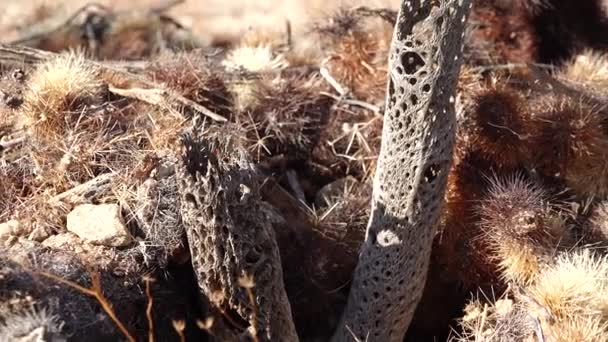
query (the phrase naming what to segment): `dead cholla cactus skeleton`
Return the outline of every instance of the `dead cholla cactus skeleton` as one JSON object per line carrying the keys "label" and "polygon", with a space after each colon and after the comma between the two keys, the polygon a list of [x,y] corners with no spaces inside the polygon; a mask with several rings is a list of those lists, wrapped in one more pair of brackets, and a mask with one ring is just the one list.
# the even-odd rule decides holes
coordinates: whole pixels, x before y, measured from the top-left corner
{"label": "dead cholla cactus skeleton", "polygon": [[298,341],[292,318],[291,310],[284,287],[280,256],[274,232],[258,194],[259,180],[253,165],[247,161],[244,150],[238,148],[233,135],[225,134],[232,128],[228,127],[219,133],[206,133],[205,139],[192,135],[185,135],[182,139],[183,146],[182,162],[178,168],[179,189],[181,198],[182,217],[186,230],[193,263],[200,290],[210,303],[214,320],[211,332],[221,340]]}
{"label": "dead cholla cactus skeleton", "polygon": [[464,28],[471,4],[470,0],[443,0],[425,1],[416,0],[402,2],[394,34],[389,61],[389,82],[381,150],[374,182],[371,217],[353,281],[347,306],[333,341],[351,341],[355,338],[362,341],[402,341],[423,291],[435,229],[442,205],[456,128],[454,103],[456,83],[461,63],[461,54]]}

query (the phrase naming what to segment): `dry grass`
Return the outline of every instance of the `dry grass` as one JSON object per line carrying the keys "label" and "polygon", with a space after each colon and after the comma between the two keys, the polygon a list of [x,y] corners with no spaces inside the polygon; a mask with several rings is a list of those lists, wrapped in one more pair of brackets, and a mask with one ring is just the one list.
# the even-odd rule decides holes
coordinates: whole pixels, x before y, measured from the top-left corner
{"label": "dry grass", "polygon": [[477,342],[490,341],[502,342],[513,341],[523,341],[532,336],[534,329],[533,321],[527,316],[526,309],[512,299],[505,296],[506,297],[488,302],[485,298],[478,298],[468,303],[464,309],[464,315],[460,322],[464,331],[459,333],[455,333],[452,339],[454,341],[473,341]]}
{"label": "dry grass", "polygon": [[83,56],[73,53],[67,53],[37,67],[28,79],[23,105],[19,110],[19,114],[27,133],[28,145],[38,175],[42,183],[53,187],[55,192],[62,192],[103,172],[115,172],[130,158],[140,142],[140,132],[129,130],[135,113],[115,107],[112,102],[108,102],[107,87],[98,70],[84,62]]}
{"label": "dry grass", "polygon": [[245,108],[239,119],[240,123],[248,132],[247,136],[252,143],[249,148],[254,151],[258,160],[264,155],[275,156],[283,153],[296,158],[309,155],[319,139],[320,131],[328,120],[329,112],[332,100],[319,94],[320,84],[319,79],[295,77],[297,78],[277,78],[267,79],[257,83],[252,91],[252,95],[255,99],[250,106]]}
{"label": "dry grass", "polygon": [[[191,3],[170,11],[185,21],[202,13],[207,19],[229,8],[258,23],[273,18],[261,29],[246,30],[249,21],[230,26],[236,19],[213,19],[192,24],[203,45],[212,42],[228,47],[225,55],[209,56],[201,50],[170,52],[171,33],[157,21],[134,20],[133,25],[119,25],[110,32],[114,42],[98,51],[97,55],[115,59],[147,59],[132,72],[149,83],[122,78],[88,62],[82,52],[68,52],[24,72],[22,102],[11,100],[9,105],[0,104],[0,135],[15,136],[24,127],[25,142],[0,159],[0,222],[18,217],[32,240],[65,230],[65,217],[74,203],[49,204],[54,196],[105,173],[115,174],[109,191],[94,196],[88,201],[120,203],[141,243],[120,256],[141,257],[142,266],[166,270],[171,263],[183,264],[189,255],[184,249],[172,158],[184,129],[189,128],[240,140],[267,174],[311,208],[313,238],[307,241],[292,240],[310,247],[293,268],[308,274],[301,287],[310,286],[327,297],[346,291],[367,222],[372,179],[382,135],[382,116],[378,113],[384,101],[387,57],[392,28],[386,20],[336,3],[322,15],[301,11],[304,1],[256,2],[254,11],[239,10],[233,2],[220,7]],[[509,285],[516,289],[497,299],[477,299],[465,308],[460,339],[464,341],[507,341],[527,339],[541,326],[546,337],[558,341],[604,341],[608,335],[607,261],[603,250],[566,250],[573,244],[569,236],[580,231],[593,246],[606,246],[606,204],[594,200],[608,195],[608,144],[603,94],[608,82],[606,56],[589,50],[556,71],[555,78],[573,86],[577,92],[543,93],[508,68],[495,73],[492,66],[480,73],[470,66],[462,70],[459,100],[464,98],[454,165],[450,172],[445,208],[436,252],[441,280],[468,293],[491,286],[501,289]],[[165,101],[147,101],[111,89],[160,95],[165,88],[228,119],[228,124],[211,121],[188,107],[173,106]],[[117,319],[97,280],[90,289],[47,274],[49,278],[95,298],[129,340],[136,339]],[[159,298],[152,299],[150,279],[145,279],[147,340],[154,341],[153,311],[159,307]],[[229,321],[229,314],[220,312],[196,323],[199,328],[213,335],[222,315]],[[173,316],[174,339],[185,340],[191,323]],[[564,210],[565,204],[574,206],[592,202],[592,215]],[[252,278],[241,283],[251,298]],[[303,302],[318,303],[317,297],[299,299]],[[43,7],[33,17],[49,16]],[[263,10],[275,6],[278,12],[262,14]],[[285,19],[291,19],[291,32],[287,30]],[[289,8],[285,18],[276,14]],[[224,25],[205,32],[220,21]],[[228,147],[216,153],[232,153]]]}

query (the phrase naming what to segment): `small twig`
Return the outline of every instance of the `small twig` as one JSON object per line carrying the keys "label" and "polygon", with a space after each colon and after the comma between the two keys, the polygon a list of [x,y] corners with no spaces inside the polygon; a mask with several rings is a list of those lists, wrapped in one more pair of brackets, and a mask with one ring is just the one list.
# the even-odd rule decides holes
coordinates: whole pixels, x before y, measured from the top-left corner
{"label": "small twig", "polygon": [[164,106],[172,102],[172,99],[177,106],[189,107],[202,114],[216,121],[222,122],[226,122],[227,119],[215,113],[203,106],[191,100],[172,94],[167,89],[148,89],[138,88],[122,89],[110,86],[109,91],[117,95],[135,99],[154,105],[160,106]]}
{"label": "small twig", "polygon": [[332,76],[327,68],[323,66],[323,67],[320,68],[320,73],[323,78],[342,96],[346,96],[348,92],[336,79]]}
{"label": "small twig", "polygon": [[286,20],[286,44],[288,51],[291,51],[293,47],[292,34],[292,29],[291,22],[288,20]]}
{"label": "small twig", "polygon": [[342,102],[349,105],[358,106],[369,110],[377,114],[381,114],[381,111],[380,107],[366,102],[354,99],[343,99]]}
{"label": "small twig", "polygon": [[287,180],[289,185],[293,191],[297,199],[303,203],[306,203],[306,200],[304,192],[298,180],[296,171],[290,169],[286,172]]}
{"label": "small twig", "polygon": [[4,150],[5,149],[11,148],[24,142],[25,141],[25,137],[19,137],[17,138],[5,141],[0,141],[0,151]]}
{"label": "small twig", "polygon": [[[57,56],[58,54],[21,45],[5,44],[0,44],[0,64],[14,65],[19,67],[25,65],[32,65],[46,61]],[[116,72],[125,72],[141,70],[150,62],[144,61],[104,61],[102,62],[92,62],[95,64],[112,70]]]}
{"label": "small twig", "polygon": [[481,73],[492,70],[507,70],[521,68],[526,68],[532,66],[538,67],[544,69],[549,69],[551,70],[555,68],[555,65],[536,63],[508,63],[506,64],[490,65],[475,67],[470,69],[470,71],[475,72]]}
{"label": "small twig", "polygon": [[185,0],[167,0],[162,3],[154,7],[150,8],[149,12],[153,14],[159,14],[168,10],[169,9],[185,2]]}
{"label": "small twig", "polygon": [[535,326],[535,333],[538,340],[538,342],[545,342],[545,340],[543,331],[542,326],[539,320],[535,317],[531,315],[530,316],[531,318],[534,322]]}
{"label": "small twig", "polygon": [[148,302],[146,310],[146,315],[148,322],[148,341],[150,342],[154,342],[154,329],[152,313],[153,303],[153,298],[151,294],[150,283],[154,281],[153,278],[147,276],[143,278],[146,285],[146,294],[148,301]]}
{"label": "small twig", "polygon": [[0,44],[0,64],[16,65],[20,66],[24,64],[35,64],[52,58],[57,55],[51,52],[40,50],[22,46]]}
{"label": "small twig", "polygon": [[527,138],[529,136],[527,135],[523,135],[516,132],[512,129],[506,126],[496,124],[489,122],[488,121],[488,125],[499,129],[503,129],[508,131],[514,135],[518,137],[518,139],[523,140]]}
{"label": "small twig", "polygon": [[95,298],[102,307],[105,312],[117,326],[123,335],[127,338],[129,342],[136,342],[135,338],[118,318],[112,308],[112,306],[103,295],[99,274],[95,272],[90,272],[91,282],[91,288],[87,288],[76,283],[62,278],[56,275],[43,271],[33,270],[32,273],[41,275],[57,282],[68,286],[84,294]]}
{"label": "small twig", "polygon": [[184,332],[186,324],[184,320],[174,320],[173,319],[172,324],[180,339],[180,342],[186,342]]}
{"label": "small twig", "polygon": [[110,187],[112,181],[116,175],[111,173],[107,173],[98,176],[90,180],[71,189],[52,197],[49,202],[53,204],[61,202],[67,202],[71,204],[76,204],[84,202],[102,193]]}
{"label": "small twig", "polygon": [[370,8],[366,6],[359,6],[352,9],[351,11],[359,15],[366,17],[370,17],[374,16],[378,17],[382,19],[391,25],[394,26],[397,20],[398,11],[385,8]]}
{"label": "small twig", "polygon": [[381,108],[372,104],[362,101],[354,99],[347,98],[343,98],[326,92],[320,92],[321,95],[327,96],[339,102],[349,105],[361,107],[369,110],[377,114],[381,114]]}

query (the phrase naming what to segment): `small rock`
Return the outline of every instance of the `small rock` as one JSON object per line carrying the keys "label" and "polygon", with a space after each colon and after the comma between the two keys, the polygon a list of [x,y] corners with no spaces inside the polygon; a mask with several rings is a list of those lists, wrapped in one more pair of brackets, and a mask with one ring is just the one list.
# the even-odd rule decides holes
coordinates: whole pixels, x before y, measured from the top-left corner
{"label": "small rock", "polygon": [[123,221],[118,204],[103,204],[99,205],[87,204],[76,206],[67,216],[67,229],[77,235],[81,238],[94,244],[115,247],[121,247],[129,245],[133,240]]}
{"label": "small rock", "polygon": [[24,225],[19,222],[20,221],[15,220],[11,220],[0,224],[0,238],[7,238],[10,236],[20,236],[26,234],[27,232]]}
{"label": "small rock", "polygon": [[80,254],[84,254],[85,250],[83,247],[83,244],[89,244],[76,235],[70,232],[53,235],[42,242],[43,246],[61,250],[68,251]]}

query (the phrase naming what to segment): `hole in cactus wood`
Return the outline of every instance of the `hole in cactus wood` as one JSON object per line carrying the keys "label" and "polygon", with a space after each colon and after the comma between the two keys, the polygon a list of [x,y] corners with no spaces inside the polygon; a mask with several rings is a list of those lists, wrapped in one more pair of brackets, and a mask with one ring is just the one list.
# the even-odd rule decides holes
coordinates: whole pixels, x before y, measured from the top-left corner
{"label": "hole in cactus wood", "polygon": [[429,183],[429,184],[433,182],[437,177],[441,171],[439,165],[435,164],[430,164],[425,170],[423,175],[424,177],[425,182]]}
{"label": "hole in cactus wood", "polygon": [[422,67],[426,64],[425,63],[421,56],[418,53],[409,51],[401,55],[401,64],[403,67],[406,74],[411,75],[415,73]]}

